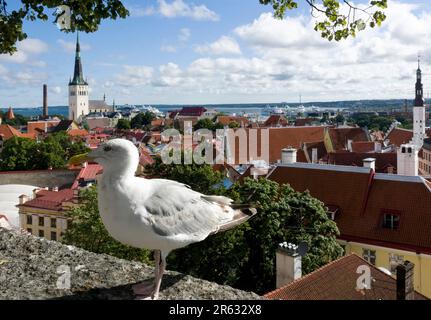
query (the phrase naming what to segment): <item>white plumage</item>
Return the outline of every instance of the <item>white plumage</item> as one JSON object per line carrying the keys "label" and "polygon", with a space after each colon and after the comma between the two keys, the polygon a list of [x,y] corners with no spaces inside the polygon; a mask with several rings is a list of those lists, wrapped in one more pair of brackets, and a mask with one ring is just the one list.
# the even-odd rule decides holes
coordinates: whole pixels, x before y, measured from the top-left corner
{"label": "white plumage", "polygon": [[104,224],[111,236],[122,243],[135,247],[155,250],[156,267],[155,272],[156,280],[154,285],[139,285],[134,288],[137,294],[157,299],[162,276],[165,268],[165,258],[171,251],[205,239],[211,234],[220,230],[228,229],[247,220],[249,216],[231,207],[232,199],[220,196],[206,196],[191,189],[185,185],[171,180],[155,179],[147,179],[135,177],[135,172],[138,165],[139,157],[138,151],[131,141],[120,139],[114,139],[103,144],[88,154],[88,159],[100,163],[103,167],[104,171],[98,183],[98,204],[101,217]]}

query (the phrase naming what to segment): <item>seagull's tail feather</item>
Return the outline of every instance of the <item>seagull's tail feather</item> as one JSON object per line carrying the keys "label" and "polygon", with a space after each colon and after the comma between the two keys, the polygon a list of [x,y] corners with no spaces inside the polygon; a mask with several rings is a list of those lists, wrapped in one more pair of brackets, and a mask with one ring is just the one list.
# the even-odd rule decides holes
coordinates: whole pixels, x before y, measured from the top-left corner
{"label": "seagull's tail feather", "polygon": [[257,214],[257,209],[253,208],[251,204],[232,204],[230,208],[234,209],[234,214],[233,219],[229,221],[222,224],[219,227],[215,232],[211,233],[212,234],[216,234],[222,232],[227,231],[236,227],[244,223]]}

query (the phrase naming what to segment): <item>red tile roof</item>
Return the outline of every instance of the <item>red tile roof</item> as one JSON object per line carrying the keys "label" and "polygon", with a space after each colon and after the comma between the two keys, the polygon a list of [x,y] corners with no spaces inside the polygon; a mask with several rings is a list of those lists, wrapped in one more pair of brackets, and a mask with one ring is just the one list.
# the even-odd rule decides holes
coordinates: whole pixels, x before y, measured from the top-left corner
{"label": "red tile roof", "polygon": [[2,124],[1,126],[0,124],[0,135],[6,140],[11,138],[15,136],[18,137],[22,137],[22,134],[17,130],[11,126],[6,124]]}
{"label": "red tile roof", "polygon": [[151,155],[146,151],[143,149],[141,149],[140,152],[139,164],[142,166],[150,165],[154,163],[155,161]]}
{"label": "red tile roof", "polygon": [[343,150],[347,149],[348,145],[348,140],[352,140],[352,142],[365,141],[370,141],[370,140],[366,133],[364,129],[357,127],[351,127],[349,128],[329,128],[329,133],[332,143],[334,150]]}
{"label": "red tile roof", "polygon": [[249,120],[247,118],[238,116],[218,116],[217,118],[217,122],[225,126],[229,125],[230,123],[235,122],[244,127],[248,125],[249,124]]}
{"label": "red tile roof", "polygon": [[288,120],[282,115],[271,115],[264,123],[263,127],[283,127],[288,125]]}
{"label": "red tile roof", "polygon": [[[291,283],[276,290],[266,294],[265,297],[272,300],[396,300],[396,279],[386,274],[354,253],[340,258],[306,275]],[[358,276],[357,271],[358,267],[364,265],[369,266],[372,278],[371,289],[360,290],[356,289]],[[415,291],[415,299],[420,300],[428,300],[424,296]]]}
{"label": "red tile roof", "polygon": [[295,125],[296,127],[309,126],[315,121],[317,120],[313,118],[297,118],[295,121]]}
{"label": "red tile roof", "polygon": [[375,147],[376,142],[372,141],[355,141],[357,142],[352,142],[352,152],[358,152],[362,153],[369,152],[374,152],[376,145]]}
{"label": "red tile roof", "polygon": [[83,129],[72,129],[67,132],[68,135],[72,137],[84,137],[88,135],[89,134],[87,130]]}
{"label": "red tile roof", "polygon": [[[268,178],[279,183],[288,183],[296,190],[302,192],[309,189],[311,195],[327,205],[337,205],[341,210],[335,220],[340,231],[340,238],[350,240],[431,254],[431,189],[422,177],[408,177],[386,174],[374,174],[366,168],[358,168],[338,166],[301,164],[296,164],[279,166],[269,174]],[[381,220],[384,212],[394,212],[400,216],[400,227],[397,231],[381,228]]]}
{"label": "red tile roof", "polygon": [[103,172],[103,167],[98,164],[90,163],[83,167],[82,167],[71,188],[71,189],[75,189],[78,188],[79,184],[80,181],[84,181],[86,182],[91,181],[95,181],[97,175]]}
{"label": "red tile roof", "polygon": [[[268,130],[269,134],[269,144],[268,148],[269,152],[269,163],[275,163],[281,159],[281,150],[288,147],[292,147],[297,149],[301,149],[303,143],[317,142],[323,140],[325,127],[321,126],[314,127],[294,127],[255,129],[257,133],[257,151],[258,155],[261,155],[262,148],[261,137],[262,130]],[[239,163],[239,143],[236,143],[235,147],[236,163]],[[246,128],[247,136],[251,130],[247,129]]]}
{"label": "red tile roof", "polygon": [[387,135],[385,140],[389,140],[390,144],[392,144],[398,147],[402,145],[403,144],[410,142],[410,141],[413,137],[413,132],[410,130],[405,129],[401,128],[396,128],[392,129],[388,135]]}
{"label": "red tile roof", "polygon": [[40,131],[45,132],[50,128],[56,127],[60,122],[60,120],[53,120],[49,121],[29,121],[27,124],[27,132],[31,134],[38,134]]}
{"label": "red tile roof", "polygon": [[12,107],[9,107],[9,108],[6,114],[6,119],[11,120],[15,118]]}
{"label": "red tile roof", "polygon": [[48,210],[61,211],[63,202],[71,200],[74,196],[73,189],[64,189],[57,192],[55,191],[42,190],[37,193],[35,199],[28,201],[23,204],[18,206],[38,208]]}
{"label": "red tile roof", "polygon": [[207,111],[207,109],[203,107],[183,107],[179,112],[179,114],[177,115],[184,117],[192,117],[196,116],[198,117],[202,116],[203,113]]}
{"label": "red tile roof", "polygon": [[337,152],[333,153],[328,153],[328,164],[363,167],[363,160],[369,158],[375,158],[376,160],[375,167],[376,165],[376,172],[383,173],[387,173],[387,168],[392,167],[396,170],[392,173],[396,173],[397,163],[397,155],[395,152],[387,153],[367,153],[345,152]]}

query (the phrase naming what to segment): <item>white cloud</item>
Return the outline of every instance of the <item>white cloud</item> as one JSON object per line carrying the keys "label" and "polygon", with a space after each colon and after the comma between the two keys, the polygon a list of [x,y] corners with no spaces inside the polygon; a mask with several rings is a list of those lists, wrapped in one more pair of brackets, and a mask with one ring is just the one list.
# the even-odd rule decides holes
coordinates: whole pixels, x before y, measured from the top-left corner
{"label": "white cloud", "polygon": [[180,42],[184,42],[188,41],[191,35],[191,33],[190,29],[186,28],[182,28],[181,30],[180,28],[180,33],[178,37],[178,39]]}
{"label": "white cloud", "polygon": [[169,45],[162,45],[160,49],[163,52],[174,53],[178,50],[177,49],[175,46]]}
{"label": "white cloud", "polygon": [[180,17],[186,17],[191,18],[195,20],[202,21],[219,21],[219,16],[215,12],[209,9],[204,5],[200,5],[188,4],[182,0],[174,0],[169,3],[164,0],[158,0],[159,6],[159,10],[160,14],[164,16],[169,18]]}
{"label": "white cloud", "polygon": [[38,39],[34,39],[30,38],[19,42],[17,47],[19,51],[23,51],[27,53],[34,54],[40,54],[45,52],[48,51],[48,45],[44,42]]}
{"label": "white cloud", "polygon": [[150,83],[153,73],[153,68],[146,66],[135,66],[125,65],[123,68],[124,72],[117,76],[116,81],[120,86],[125,87],[135,87],[144,86]]}
{"label": "white cloud", "polygon": [[[223,36],[213,43],[205,44],[195,48],[199,52],[209,56],[197,59],[185,65],[181,65],[175,60],[152,69],[128,81],[140,89],[131,91],[129,100],[145,92],[144,98],[149,98],[148,92],[153,95],[153,103],[161,102],[172,103],[208,103],[297,101],[300,93],[305,101],[324,101],[385,98],[413,98],[417,52],[421,52],[423,57],[422,64],[425,92],[431,91],[431,69],[431,42],[426,40],[431,38],[431,28],[427,27],[431,18],[431,8],[391,1],[386,12],[388,17],[380,28],[368,28],[352,38],[338,42],[328,42],[313,30],[315,20],[309,15],[301,15],[279,20],[273,18],[271,14],[264,13],[249,23],[239,26],[233,30],[234,36],[241,38],[241,49],[233,37]],[[123,70],[119,78],[130,78],[129,71]],[[242,51],[244,55],[238,56],[231,55]]]}
{"label": "white cloud", "polygon": [[128,8],[132,17],[142,17],[154,15],[156,13],[156,9],[155,8],[151,6],[147,7],[132,6]]}
{"label": "white cloud", "polygon": [[28,63],[37,65],[41,66],[43,62],[39,61],[35,61],[34,58],[39,55],[48,51],[48,45],[44,42],[38,39],[29,38],[22,41],[17,44],[17,51],[13,55],[5,54],[0,55],[0,61],[11,63],[15,63],[19,64]]}
{"label": "white cloud", "polygon": [[[57,42],[62,48],[65,52],[72,53],[74,53],[76,50],[76,42],[70,41],[66,41],[62,39],[58,39]],[[87,44],[80,42],[80,47],[81,51],[87,51],[91,49],[91,46]]]}
{"label": "white cloud", "polygon": [[236,40],[227,36],[223,36],[216,41],[210,44],[201,45],[196,47],[195,51],[201,54],[220,55],[241,54],[241,49]]}
{"label": "white cloud", "polygon": [[62,92],[62,88],[59,86],[52,86],[54,87],[49,87],[49,91],[54,94],[60,94]]}

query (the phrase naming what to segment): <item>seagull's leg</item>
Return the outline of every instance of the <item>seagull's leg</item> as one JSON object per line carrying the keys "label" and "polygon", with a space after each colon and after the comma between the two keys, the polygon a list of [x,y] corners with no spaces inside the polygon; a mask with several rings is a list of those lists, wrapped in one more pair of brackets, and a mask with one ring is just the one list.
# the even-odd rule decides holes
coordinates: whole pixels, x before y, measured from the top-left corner
{"label": "seagull's leg", "polygon": [[166,266],[166,257],[167,255],[161,252],[161,261],[159,265],[159,269],[157,278],[156,279],[154,291],[152,296],[153,300],[157,300],[159,295],[160,286],[161,286],[162,279]]}
{"label": "seagull's leg", "polygon": [[140,296],[149,297],[153,295],[155,288],[155,284],[157,280],[159,274],[160,262],[161,253],[160,250],[155,250],[154,252],[155,268],[155,281],[153,282],[146,281],[139,284],[135,285],[132,287],[135,294]]}

